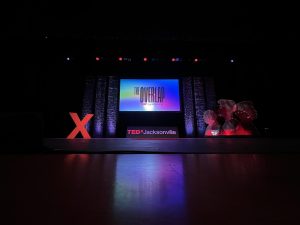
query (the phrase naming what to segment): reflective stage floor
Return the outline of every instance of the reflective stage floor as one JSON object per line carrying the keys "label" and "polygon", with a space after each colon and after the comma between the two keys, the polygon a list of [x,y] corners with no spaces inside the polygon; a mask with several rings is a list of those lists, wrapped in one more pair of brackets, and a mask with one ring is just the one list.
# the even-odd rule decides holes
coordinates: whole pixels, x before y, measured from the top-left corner
{"label": "reflective stage floor", "polygon": [[122,225],[158,224],[169,225],[193,224],[216,225],[257,225],[276,224],[280,225],[299,224],[300,218],[300,154],[169,154],[72,154],[40,153],[38,154],[10,154],[0,155],[1,191],[1,224],[14,224],[47,225],[62,224],[79,225],[100,224],[107,225],[111,224]]}

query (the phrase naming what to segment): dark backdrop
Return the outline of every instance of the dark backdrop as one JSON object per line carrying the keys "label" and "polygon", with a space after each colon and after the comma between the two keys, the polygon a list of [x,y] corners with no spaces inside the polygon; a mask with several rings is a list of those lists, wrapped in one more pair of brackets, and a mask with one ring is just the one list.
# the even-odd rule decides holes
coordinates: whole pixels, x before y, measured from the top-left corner
{"label": "dark backdrop", "polygon": [[[244,5],[227,2],[217,6],[211,3],[206,3],[199,7],[187,4],[158,5],[154,3],[146,7],[138,6],[138,10],[127,3],[119,7],[103,5],[99,3],[87,4],[78,4],[67,2],[56,4],[46,0],[36,5],[32,1],[25,3],[14,3],[5,8],[2,21],[1,50],[1,112],[38,112],[44,117],[44,136],[64,137],[74,126],[67,112],[72,111],[80,112],[83,89],[83,81],[87,75],[101,73],[106,74],[112,71],[120,74],[133,71],[168,73],[176,72],[186,74],[190,71],[200,75],[204,74],[215,77],[217,97],[233,99],[237,101],[248,99],[253,100],[259,114],[257,124],[260,128],[269,127],[274,136],[299,136],[299,116],[297,112],[298,92],[299,86],[297,80],[298,71],[296,46],[298,42],[296,7],[284,5]],[[204,61],[198,65],[174,65],[167,63],[143,65],[138,63],[126,64],[107,63],[106,65],[96,64],[94,58],[97,54],[107,57],[130,56],[134,57],[157,56],[162,58],[198,56]],[[19,126],[20,134],[27,132],[23,126]],[[236,59],[234,64],[228,63],[231,58]],[[66,62],[66,57],[71,57],[70,61]]]}

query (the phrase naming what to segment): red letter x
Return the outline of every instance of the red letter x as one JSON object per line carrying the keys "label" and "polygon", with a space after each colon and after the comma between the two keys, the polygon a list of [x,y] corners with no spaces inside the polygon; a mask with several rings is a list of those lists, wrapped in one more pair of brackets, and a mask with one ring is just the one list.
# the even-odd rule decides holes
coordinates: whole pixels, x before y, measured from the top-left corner
{"label": "red letter x", "polygon": [[84,117],[82,121],[80,121],[80,119],[77,113],[74,113],[70,112],[70,116],[71,116],[76,125],[76,126],[72,132],[67,136],[67,139],[74,139],[78,132],[82,132],[81,133],[84,139],[89,139],[91,138],[89,134],[84,126],[93,116],[93,114],[88,114]]}

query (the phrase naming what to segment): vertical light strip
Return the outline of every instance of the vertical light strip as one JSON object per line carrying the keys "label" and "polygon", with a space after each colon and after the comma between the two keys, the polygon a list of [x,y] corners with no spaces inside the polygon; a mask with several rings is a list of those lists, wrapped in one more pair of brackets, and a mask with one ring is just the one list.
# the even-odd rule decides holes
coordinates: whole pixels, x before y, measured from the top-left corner
{"label": "vertical light strip", "polygon": [[107,81],[107,77],[99,76],[97,79],[96,85],[95,102],[94,128],[94,132],[93,137],[95,138],[99,138],[104,136],[104,129],[105,113],[106,97]]}
{"label": "vertical light strip", "polygon": [[204,81],[202,77],[194,77],[194,91],[195,109],[196,118],[197,130],[197,135],[199,136],[203,136],[205,132],[206,126],[206,125],[203,118],[203,114],[206,109],[205,93],[204,88]]}
{"label": "vertical light strip", "polygon": [[108,137],[115,137],[116,135],[117,126],[118,108],[118,101],[119,85],[119,81],[116,77],[112,76],[109,76],[108,84],[107,109],[107,124],[106,135]]}
{"label": "vertical light strip", "polygon": [[190,77],[184,77],[182,80],[183,84],[182,87],[183,101],[184,117],[185,129],[186,137],[193,137],[194,135],[195,130],[194,121],[194,108],[193,97],[192,78]]}

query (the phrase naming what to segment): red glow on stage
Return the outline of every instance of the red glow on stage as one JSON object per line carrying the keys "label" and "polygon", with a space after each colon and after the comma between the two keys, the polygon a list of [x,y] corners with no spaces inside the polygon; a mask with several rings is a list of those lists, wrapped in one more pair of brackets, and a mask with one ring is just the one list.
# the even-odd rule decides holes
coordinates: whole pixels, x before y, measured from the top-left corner
{"label": "red glow on stage", "polygon": [[222,135],[227,136],[231,136],[235,135],[235,130],[233,129],[224,129],[221,134]]}
{"label": "red glow on stage", "polygon": [[100,61],[100,57],[96,57],[96,59],[95,57],[96,61]]}
{"label": "red glow on stage", "polygon": [[237,125],[236,129],[234,130],[230,129],[224,130],[222,131],[221,135],[226,136],[251,136],[254,134],[250,131],[245,129],[240,125]]}
{"label": "red glow on stage", "polygon": [[119,56],[118,61],[123,61],[123,59],[124,58],[120,57]]}
{"label": "red glow on stage", "polygon": [[176,58],[172,58],[171,61],[174,62],[176,61]]}
{"label": "red glow on stage", "polygon": [[194,62],[199,62],[199,60],[200,59],[196,58],[195,57]]}
{"label": "red glow on stage", "polygon": [[146,58],[145,56],[143,59],[144,62],[147,62],[148,60],[147,56]]}
{"label": "red glow on stage", "polygon": [[84,139],[89,139],[91,138],[85,127],[84,127],[93,116],[93,114],[88,114],[84,117],[82,121],[80,119],[77,113],[73,113],[71,112],[69,113],[71,117],[76,125],[76,126],[72,132],[67,136],[67,139],[74,139],[80,131]]}
{"label": "red glow on stage", "polygon": [[249,130],[247,130],[244,128],[239,124],[238,126],[237,124],[236,131],[236,135],[249,136],[253,135],[253,133]]}

